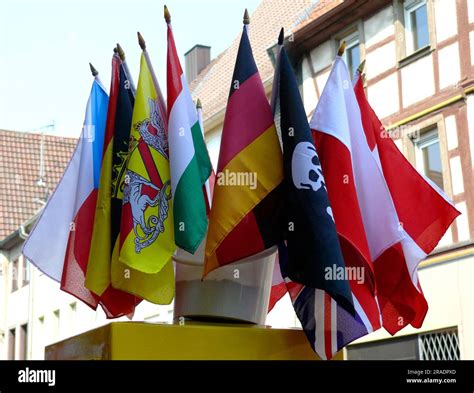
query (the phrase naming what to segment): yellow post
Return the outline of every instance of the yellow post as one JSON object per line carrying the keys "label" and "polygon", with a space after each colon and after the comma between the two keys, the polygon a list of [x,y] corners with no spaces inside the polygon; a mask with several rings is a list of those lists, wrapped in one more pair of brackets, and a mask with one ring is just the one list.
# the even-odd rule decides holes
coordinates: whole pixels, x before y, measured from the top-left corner
{"label": "yellow post", "polygon": [[[114,322],[46,347],[46,359],[53,360],[88,360],[92,359],[101,360],[318,360],[301,329],[276,329],[259,326],[236,324],[209,324],[187,322],[182,325],[157,324],[136,322]],[[335,359],[343,359],[341,351]]]}

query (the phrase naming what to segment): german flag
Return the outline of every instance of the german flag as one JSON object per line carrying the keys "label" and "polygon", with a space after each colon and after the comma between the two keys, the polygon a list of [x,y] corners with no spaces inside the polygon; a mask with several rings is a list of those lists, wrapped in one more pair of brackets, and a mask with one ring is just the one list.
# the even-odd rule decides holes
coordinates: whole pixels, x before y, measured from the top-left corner
{"label": "german flag", "polygon": [[216,268],[242,259],[260,252],[276,244],[279,239],[278,220],[279,214],[275,214],[280,200],[273,191],[278,190],[283,178],[283,164],[281,148],[276,131],[271,109],[253,57],[247,29],[245,24],[239,47],[225,116],[211,212],[206,247],[206,258],[204,276]]}

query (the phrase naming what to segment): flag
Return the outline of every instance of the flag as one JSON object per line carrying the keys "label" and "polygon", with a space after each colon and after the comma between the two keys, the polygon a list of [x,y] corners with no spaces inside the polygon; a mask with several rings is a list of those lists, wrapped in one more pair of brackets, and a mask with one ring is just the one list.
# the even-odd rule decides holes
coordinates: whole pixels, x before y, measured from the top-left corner
{"label": "flag", "polygon": [[173,213],[172,209],[168,145],[164,104],[158,97],[158,88],[155,88],[155,78],[145,49],[141,55],[140,72],[132,118],[132,123],[122,199],[122,209],[119,235],[112,252],[112,263],[111,272],[112,286],[158,304],[169,304],[174,296],[174,273],[171,258],[175,250],[173,230]]}
{"label": "flag", "polygon": [[56,281],[61,283],[61,289],[77,297],[95,310],[100,299],[84,287],[84,283],[93,226],[101,166],[101,161],[108,103],[108,95],[97,78],[93,82],[87,105],[84,126],[73,155],[60,181],[45,207],[34,228],[23,246],[23,254],[40,270]]}
{"label": "flag", "polygon": [[170,22],[168,24],[167,83],[168,117],[168,127],[170,158],[171,184],[173,199],[173,208],[175,243],[179,247],[190,253],[194,254],[206,235],[208,221],[206,211],[206,201],[202,189],[212,171],[212,167],[204,140],[197,112],[190,93],[185,76],[182,70],[176,49]]}
{"label": "flag", "polygon": [[209,227],[206,245],[206,257],[204,275],[221,266],[255,254],[276,244],[278,240],[278,217],[277,212],[279,199],[275,193],[283,178],[283,169],[281,149],[275,128],[271,109],[264,90],[253,56],[248,36],[247,26],[244,26],[233,75],[224,122],[215,184],[209,221]]}
{"label": "flag", "polygon": [[[211,169],[212,167],[211,173],[209,177],[206,181],[203,187],[203,190],[205,198],[206,206],[206,211],[207,215],[209,215],[212,203],[212,199],[215,182],[216,176],[211,162]],[[203,139],[205,139],[205,132],[204,128],[203,117],[202,106],[200,101],[198,98],[197,102],[196,107],[198,119],[203,136]]]}
{"label": "flag", "polygon": [[135,305],[141,300],[131,295],[114,289],[111,285],[111,259],[113,246],[118,238],[122,204],[122,193],[124,182],[124,174],[132,116],[134,100],[131,83],[125,71],[118,55],[114,55],[112,61],[112,72],[110,94],[107,117],[102,164],[92,236],[86,275],[85,286],[91,291],[102,298],[106,297],[115,300],[107,303],[116,306],[109,311],[114,315],[127,315],[133,312]]}
{"label": "flag", "polygon": [[392,199],[396,209],[396,213],[401,223],[404,236],[401,242],[391,247],[378,257],[374,263],[378,294],[384,327],[389,333],[394,334],[409,323],[417,328],[421,326],[428,309],[418,277],[417,268],[420,262],[433,250],[452,222],[460,213],[455,209],[442,190],[421,175],[416,170],[403,155],[385,130],[368,102],[364,92],[362,80],[358,74],[354,88],[360,111],[367,144],[382,171]]}
{"label": "flag", "polygon": [[339,304],[325,290],[309,287],[295,282],[288,278],[285,272],[288,261],[288,249],[283,241],[278,247],[278,251],[281,271],[296,314],[301,323],[302,327],[311,346],[320,358],[324,360],[329,360],[339,351],[351,342],[379,328],[379,323],[369,320],[364,310],[353,293],[353,298],[355,313],[351,313]]}
{"label": "flag", "polygon": [[286,235],[288,252],[288,262],[285,268],[285,274],[294,282],[323,290],[349,311],[354,312],[348,280],[326,279],[327,268],[341,270],[345,267],[322,171],[317,152],[314,146],[309,126],[291,65],[284,49],[281,52],[279,83],[279,99],[281,134],[283,144],[284,172],[285,210],[288,227]]}
{"label": "flag", "polygon": [[[365,272],[366,266],[371,261],[360,262],[361,257],[351,250],[351,245],[339,232],[338,223],[326,185],[333,182],[324,171],[315,148],[296,80],[286,52],[282,49],[279,63],[277,67],[279,74],[274,77],[278,79],[277,105],[279,109],[285,173],[285,204],[289,225],[286,243],[279,243],[279,258],[281,274],[299,320],[312,347],[321,359],[328,359],[350,342],[379,328],[380,320],[370,272]],[[274,285],[274,295],[278,287]]]}

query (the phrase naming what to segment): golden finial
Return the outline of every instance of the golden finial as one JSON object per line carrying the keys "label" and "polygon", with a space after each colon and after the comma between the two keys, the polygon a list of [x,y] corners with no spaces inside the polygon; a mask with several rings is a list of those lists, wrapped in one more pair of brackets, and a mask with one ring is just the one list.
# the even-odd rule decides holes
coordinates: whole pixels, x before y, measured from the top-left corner
{"label": "golden finial", "polygon": [[146,50],[146,44],[144,39],[140,32],[137,32],[138,40],[140,46],[143,51]]}
{"label": "golden finial", "polygon": [[165,4],[164,6],[164,17],[167,24],[170,24],[171,20],[171,16],[167,6]]}
{"label": "golden finial", "polygon": [[94,77],[98,75],[99,73],[91,63],[89,63],[90,68],[91,72]]}
{"label": "golden finial", "polygon": [[346,41],[343,41],[340,46],[338,50],[337,56],[342,56],[344,53],[346,46]]}
{"label": "golden finial", "polygon": [[249,14],[247,9],[245,9],[243,20],[243,24],[245,25],[249,25],[250,21],[250,19]]}
{"label": "golden finial", "polygon": [[364,70],[366,61],[365,58],[360,64],[358,67],[358,70],[359,74],[362,74]]}
{"label": "golden finial", "polygon": [[117,51],[117,52],[119,56],[122,61],[125,61],[125,54],[123,49],[118,42],[116,47]]}
{"label": "golden finial", "polygon": [[196,108],[198,109],[202,109],[202,106],[201,101],[198,97],[196,104]]}

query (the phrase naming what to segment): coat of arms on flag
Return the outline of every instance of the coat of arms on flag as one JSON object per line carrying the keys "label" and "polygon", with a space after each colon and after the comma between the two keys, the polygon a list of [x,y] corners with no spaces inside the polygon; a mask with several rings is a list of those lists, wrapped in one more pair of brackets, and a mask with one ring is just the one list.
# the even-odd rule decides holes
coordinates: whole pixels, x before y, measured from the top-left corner
{"label": "coat of arms on flag", "polygon": [[[123,200],[124,205],[129,203],[133,219],[133,228],[135,236],[135,249],[136,253],[140,253],[143,248],[147,247],[154,242],[159,235],[165,231],[164,222],[168,218],[169,204],[171,198],[170,179],[163,183],[160,187],[132,170],[128,169],[125,178],[125,182]],[[146,118],[142,121],[137,122],[133,126],[140,136],[138,140],[131,136],[131,154],[137,149],[142,141],[150,148],[153,149],[168,160],[168,145],[163,120],[159,115],[156,102],[150,98],[149,101],[150,118]],[[155,214],[147,208],[156,206],[159,214]]]}

